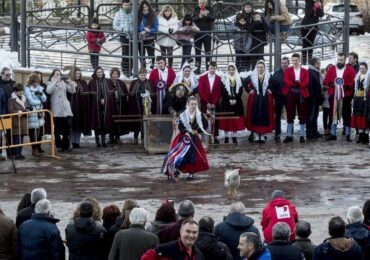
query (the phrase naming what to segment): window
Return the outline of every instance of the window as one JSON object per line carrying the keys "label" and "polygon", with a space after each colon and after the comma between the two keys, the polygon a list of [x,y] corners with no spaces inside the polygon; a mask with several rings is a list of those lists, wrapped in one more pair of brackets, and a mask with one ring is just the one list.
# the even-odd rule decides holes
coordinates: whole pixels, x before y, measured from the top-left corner
{"label": "window", "polygon": [[[337,5],[333,6],[333,12],[344,12],[345,10],[345,8],[343,4],[341,5]],[[350,12],[359,12],[359,10],[357,6],[355,5],[350,5]]]}

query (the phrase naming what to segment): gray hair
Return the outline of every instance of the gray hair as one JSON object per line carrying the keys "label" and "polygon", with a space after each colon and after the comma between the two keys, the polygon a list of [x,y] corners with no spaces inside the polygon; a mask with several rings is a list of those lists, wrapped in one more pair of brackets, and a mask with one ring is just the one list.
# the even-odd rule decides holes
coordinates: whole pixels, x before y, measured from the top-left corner
{"label": "gray hair", "polygon": [[246,232],[241,234],[240,238],[245,238],[247,242],[252,244],[254,245],[254,249],[256,250],[260,249],[263,245],[262,243],[259,235],[253,232]]}
{"label": "gray hair", "polygon": [[349,207],[347,211],[347,216],[349,223],[350,224],[358,222],[362,223],[364,219],[364,216],[360,207],[356,206],[351,206],[353,207]]}
{"label": "gray hair", "polygon": [[272,231],[272,235],[274,240],[287,240],[288,242],[291,232],[290,228],[288,224],[284,222],[277,222],[273,227]]}
{"label": "gray hair", "polygon": [[244,204],[241,202],[235,202],[230,205],[230,210],[229,212],[230,214],[235,213],[245,214],[246,210]]}
{"label": "gray hair", "polygon": [[130,213],[129,218],[131,225],[139,225],[144,226],[147,221],[147,211],[143,208],[134,208]]}
{"label": "gray hair", "polygon": [[193,202],[189,200],[185,200],[181,202],[179,206],[178,213],[181,218],[187,218],[194,217],[195,212],[195,208]]}
{"label": "gray hair", "polygon": [[46,199],[47,198],[47,194],[45,189],[41,188],[37,188],[37,189],[32,190],[31,195],[31,202],[32,204],[36,204],[39,201],[43,199]]}
{"label": "gray hair", "polygon": [[51,213],[51,202],[49,200],[45,199],[42,199],[38,201],[35,206],[35,213],[38,214],[47,214]]}

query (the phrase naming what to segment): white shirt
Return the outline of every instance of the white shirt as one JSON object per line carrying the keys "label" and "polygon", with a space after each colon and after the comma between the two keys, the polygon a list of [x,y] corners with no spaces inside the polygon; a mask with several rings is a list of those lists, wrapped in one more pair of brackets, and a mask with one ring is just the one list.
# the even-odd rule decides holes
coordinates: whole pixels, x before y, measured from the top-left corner
{"label": "white shirt", "polygon": [[215,79],[215,75],[210,75],[208,72],[208,78],[210,87],[210,91],[212,94],[212,91]]}
{"label": "white shirt", "polygon": [[168,74],[168,69],[166,66],[165,68],[162,72],[162,70],[158,68],[159,76],[160,80],[162,80],[166,82],[167,82]]}
{"label": "white shirt", "polygon": [[338,78],[342,78],[343,80],[344,69],[345,71],[345,66],[341,69],[340,70],[337,66],[336,69],[336,77]]}
{"label": "white shirt", "polygon": [[300,68],[296,68],[294,67],[295,80],[298,81],[300,81],[300,76],[301,68],[299,67]]}

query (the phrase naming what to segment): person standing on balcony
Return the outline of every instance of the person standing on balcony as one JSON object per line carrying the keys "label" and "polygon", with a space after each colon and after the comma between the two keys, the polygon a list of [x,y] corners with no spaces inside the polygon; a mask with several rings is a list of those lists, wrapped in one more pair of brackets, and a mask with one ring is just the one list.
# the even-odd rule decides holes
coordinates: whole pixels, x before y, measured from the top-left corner
{"label": "person standing on balcony", "polygon": [[273,34],[275,34],[275,21],[279,22],[280,27],[280,31],[281,43],[286,43],[287,37],[287,32],[288,32],[292,22],[287,8],[286,5],[281,2],[280,1],[279,10],[280,15],[275,15],[274,13],[275,7],[274,0],[267,0],[265,4],[265,18],[268,22],[269,26],[269,31]]}
{"label": "person standing on balcony", "polygon": [[[158,25],[159,23],[158,31],[160,34],[157,39],[157,43],[160,47],[161,52],[162,56],[168,55],[172,56],[174,47],[177,45],[174,33],[178,30],[178,20],[177,15],[173,8],[169,5],[165,5],[162,9],[158,16]],[[172,69],[173,62],[173,58],[169,56],[168,61],[168,67]]]}
{"label": "person standing on balcony", "polygon": [[[301,29],[302,45],[303,48],[309,48],[314,46],[316,36],[318,31],[318,26],[314,25],[319,22],[320,17],[324,17],[323,6],[323,2],[320,0],[305,0],[305,15],[302,20],[301,25],[307,25]],[[312,59],[313,49],[312,49],[302,51],[302,64],[306,64]]]}
{"label": "person standing on balcony", "polygon": [[131,58],[127,56],[132,56],[132,39],[133,19],[133,15],[130,0],[122,0],[122,6],[119,10],[115,15],[112,26],[114,30],[121,33],[120,38],[122,50],[122,57],[123,55],[121,64],[122,72],[125,76],[129,76],[132,71],[132,64],[133,62]]}
{"label": "person standing on balcony", "polygon": [[[179,43],[181,44],[182,48],[182,55],[191,55],[192,46],[193,44],[191,40],[194,39],[194,34],[200,30],[193,22],[193,18],[192,18],[191,14],[186,14],[183,18],[179,23],[177,32],[176,36]],[[186,63],[190,63],[194,60],[193,59],[189,57],[183,57],[181,62],[181,66],[179,67],[183,68],[185,62]]]}
{"label": "person standing on balcony", "polygon": [[101,50],[102,45],[106,40],[105,34],[102,32],[98,32],[94,30],[100,30],[100,26],[97,18],[94,17],[91,22],[90,25],[90,29],[93,31],[88,31],[86,35],[86,39],[88,43],[88,48],[90,55],[90,59],[92,66],[94,70],[99,66],[99,54]]}
{"label": "person standing on balcony", "polygon": [[143,41],[139,41],[139,52],[142,57],[141,66],[146,68],[145,60],[144,55],[145,57],[145,49],[147,53],[151,60],[151,68],[155,67],[154,66],[155,60],[155,42],[154,44],[156,34],[158,31],[158,20],[153,9],[150,4],[147,0],[143,0],[140,4],[138,10],[138,25],[139,39]]}
{"label": "person standing on balcony", "polygon": [[[203,54],[206,58],[206,66],[207,68],[211,59],[210,54],[211,56],[212,35],[208,32],[202,32],[205,31],[210,31],[213,29],[213,25],[215,20],[214,11],[212,7],[207,5],[207,0],[198,0],[198,6],[194,8],[193,17],[193,21],[200,30],[200,32],[196,33],[194,38],[195,52],[196,55],[200,55]],[[196,57],[196,67],[195,74],[200,74],[201,70],[201,57]],[[202,44],[204,47],[204,51],[202,54]]]}
{"label": "person standing on balcony", "polygon": [[262,18],[260,13],[254,11],[253,16],[253,21],[251,25],[249,30],[253,37],[252,40],[251,53],[255,55],[251,57],[252,63],[250,67],[252,71],[253,70],[254,70],[256,63],[261,60],[264,60],[264,48],[266,44],[267,46],[268,25],[265,21],[264,18]]}

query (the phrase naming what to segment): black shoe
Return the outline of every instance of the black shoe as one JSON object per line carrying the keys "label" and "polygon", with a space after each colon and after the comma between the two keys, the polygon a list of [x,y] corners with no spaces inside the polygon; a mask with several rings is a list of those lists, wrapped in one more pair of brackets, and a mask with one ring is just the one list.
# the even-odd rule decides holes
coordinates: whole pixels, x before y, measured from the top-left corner
{"label": "black shoe", "polygon": [[254,133],[251,133],[248,138],[248,140],[251,144],[252,143],[255,141]]}
{"label": "black shoe", "polygon": [[256,141],[255,142],[255,143],[264,144],[265,144],[265,140],[259,139]]}
{"label": "black shoe", "polygon": [[112,139],[108,139],[110,140],[106,143],[109,145],[114,145],[115,143],[116,142]]}
{"label": "black shoe", "polygon": [[17,155],[16,155],[15,159],[18,160],[23,160],[26,158],[21,154]]}
{"label": "black shoe", "polygon": [[286,136],[286,137],[283,141],[283,143],[286,143],[293,142],[293,137],[291,136]]}
{"label": "black shoe", "polygon": [[363,141],[363,137],[364,133],[359,133],[358,140],[357,139],[356,143],[362,143]]}
{"label": "black shoe", "polygon": [[302,135],[300,138],[300,143],[305,143],[306,141],[304,137]]}
{"label": "black shoe", "polygon": [[225,137],[224,142],[226,144],[230,143],[229,142],[229,138],[227,137]]}
{"label": "black shoe", "polygon": [[233,144],[237,144],[237,138],[236,137],[232,137],[232,140]]}
{"label": "black shoe", "polygon": [[275,143],[276,142],[280,142],[281,140],[281,139],[280,135],[275,135],[274,138]]}
{"label": "black shoe", "polygon": [[318,138],[322,138],[323,136],[324,135],[318,132],[317,132],[313,135]]}
{"label": "black shoe", "polygon": [[216,138],[214,138],[214,144],[219,144],[219,140]]}
{"label": "black shoe", "polygon": [[363,138],[362,143],[364,144],[368,144],[369,142],[369,135],[367,133],[363,133]]}
{"label": "black shoe", "polygon": [[346,138],[347,143],[348,142],[352,142],[350,135],[347,135]]}
{"label": "black shoe", "polygon": [[101,146],[101,144],[100,139],[98,135],[95,136],[96,145],[99,149]]}
{"label": "black shoe", "polygon": [[40,153],[44,153],[45,151],[41,148],[40,144],[37,148],[38,152]]}
{"label": "black shoe", "polygon": [[76,143],[72,143],[72,148],[75,149],[80,149],[81,148],[79,144]]}
{"label": "black shoe", "polygon": [[105,140],[105,136],[103,133],[101,136],[101,143],[102,147],[107,147],[107,145]]}
{"label": "black shoe", "polygon": [[336,135],[332,135],[332,134],[326,138],[326,141],[332,141],[337,140],[337,136]]}

